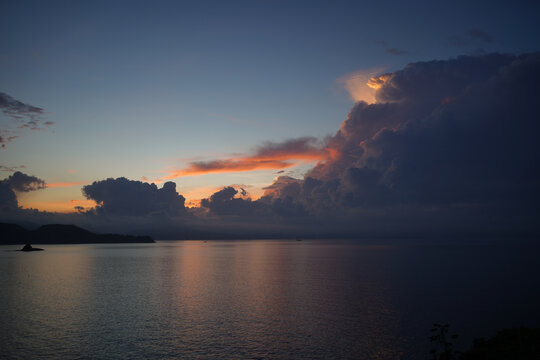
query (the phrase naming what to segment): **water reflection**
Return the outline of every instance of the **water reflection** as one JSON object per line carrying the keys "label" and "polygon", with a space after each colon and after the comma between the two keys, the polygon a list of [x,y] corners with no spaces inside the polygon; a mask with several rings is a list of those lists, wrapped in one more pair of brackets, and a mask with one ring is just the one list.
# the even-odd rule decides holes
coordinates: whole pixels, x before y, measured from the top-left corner
{"label": "water reflection", "polygon": [[[380,245],[376,243],[315,241],[188,241],[132,245],[95,245],[49,246],[41,253],[0,252],[0,306],[5,310],[0,313],[0,346],[6,358],[224,358],[321,359],[332,358],[383,359],[425,357],[428,327],[435,321],[452,321],[454,328],[466,329],[473,321],[485,323],[491,318],[497,328],[506,326],[504,321],[540,320],[536,305],[540,298],[538,287],[538,262],[531,249],[486,246],[429,246],[396,242]],[[516,282],[515,274],[528,274],[526,281]],[[507,294],[524,294],[523,298]],[[505,269],[504,277],[498,270]]]}
{"label": "water reflection", "polygon": [[2,261],[2,271],[6,276],[1,277],[2,281],[1,286],[3,290],[2,303],[2,308],[6,318],[2,324],[9,330],[1,333],[8,335],[10,346],[1,346],[7,350],[6,356],[15,355],[18,350],[41,349],[40,353],[46,356],[54,357],[56,351],[62,348],[65,343],[80,337],[82,333],[78,326],[84,321],[85,315],[81,312],[88,297],[89,271],[93,258],[85,253],[85,246],[58,246],[54,247],[46,247],[47,256],[40,256],[36,253],[23,254],[19,253],[9,253],[9,257],[3,256]]}

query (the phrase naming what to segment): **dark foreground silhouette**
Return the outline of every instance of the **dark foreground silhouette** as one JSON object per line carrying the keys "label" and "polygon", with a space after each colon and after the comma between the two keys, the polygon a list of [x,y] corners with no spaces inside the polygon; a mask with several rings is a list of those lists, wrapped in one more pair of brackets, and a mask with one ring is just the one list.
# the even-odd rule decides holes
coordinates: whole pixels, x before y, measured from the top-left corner
{"label": "dark foreground silhouette", "polygon": [[449,324],[434,324],[434,328],[431,330],[433,334],[430,339],[436,348],[431,350],[432,360],[504,360],[512,359],[527,360],[535,360],[540,358],[540,329],[523,327],[510,329],[504,329],[500,331],[493,337],[486,339],[481,338],[475,339],[471,348],[464,352],[455,351],[453,347],[453,341],[459,336],[455,335],[449,335]]}
{"label": "dark foreground silhouette", "polygon": [[43,251],[43,249],[39,248],[35,248],[30,245],[31,244],[26,244],[20,251],[26,252],[37,251]]}
{"label": "dark foreground silhouette", "polygon": [[152,243],[155,241],[149,236],[137,236],[113,234],[96,234],[73,225],[66,225],[56,224],[44,225],[34,230],[30,231],[16,224],[12,224],[0,223],[0,245],[27,244],[74,244],[97,243]]}

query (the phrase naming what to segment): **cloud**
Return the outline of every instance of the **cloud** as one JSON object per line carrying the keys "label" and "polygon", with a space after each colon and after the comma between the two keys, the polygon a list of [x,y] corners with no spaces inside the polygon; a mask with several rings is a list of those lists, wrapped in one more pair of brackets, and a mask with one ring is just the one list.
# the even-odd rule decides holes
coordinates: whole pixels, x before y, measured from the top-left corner
{"label": "cloud", "polygon": [[17,171],[8,177],[0,181],[0,210],[5,211],[18,209],[17,192],[28,192],[46,188],[46,182],[34,176],[28,175],[18,171]]}
{"label": "cloud", "polygon": [[17,171],[7,178],[1,181],[6,185],[14,191],[19,192],[27,192],[47,188],[45,181],[36,177],[25,174],[19,171]]}
{"label": "cloud", "polygon": [[185,198],[176,192],[176,184],[173,182],[166,182],[160,190],[155,184],[149,184],[144,182],[131,180],[122,177],[117,179],[110,178],[100,181],[96,181],[89,185],[85,185],[82,189],[83,195],[89,200],[93,200],[99,204],[96,208],[97,214],[110,215],[134,216],[161,215],[179,216],[187,213],[184,204]]}
{"label": "cloud", "polygon": [[13,191],[10,186],[2,181],[0,184],[0,211],[6,211],[13,210],[18,208],[18,203],[16,195]]}
{"label": "cloud", "polygon": [[[266,194],[260,199],[253,201],[247,194],[243,188],[235,188],[231,186],[225,187],[211,195],[210,198],[201,200],[201,207],[209,210],[210,214],[219,216],[221,220],[231,221],[235,221],[239,227],[245,226],[245,222],[256,222],[260,225],[265,225],[277,229],[288,222],[288,226],[295,223],[290,221],[292,217],[298,217],[307,215],[303,205],[295,201],[290,195],[296,194],[294,189],[290,192],[286,190],[287,185],[292,186],[299,181],[288,177],[280,177],[274,184],[266,188]],[[270,193],[275,196],[269,196]]]}
{"label": "cloud", "polygon": [[186,167],[181,169],[175,170],[161,180],[165,180],[172,179],[184,176],[209,174],[210,173],[218,173],[241,172],[257,170],[270,169],[274,170],[283,169],[298,165],[305,162],[321,161],[331,156],[321,145],[316,138],[308,137],[287,140],[279,143],[271,142],[266,142],[262,146],[258,147],[253,155],[237,157],[219,160],[192,162]]}
{"label": "cloud", "polygon": [[[4,115],[10,119],[12,124],[2,124],[2,128],[0,130],[0,147],[5,148],[8,143],[19,137],[19,131],[24,129],[37,130],[45,130],[56,123],[52,121],[48,121],[42,122],[41,116],[45,114],[44,109],[24,103],[0,91],[0,110]],[[16,128],[14,130],[12,125]]]}
{"label": "cloud", "polygon": [[377,85],[373,83],[370,83],[370,79],[381,73],[385,69],[382,67],[377,67],[375,68],[361,70],[347,74],[339,78],[337,81],[349,94],[351,99],[356,102],[362,101],[370,104],[376,102],[375,94]]}
{"label": "cloud", "polygon": [[24,165],[16,166],[8,166],[0,165],[0,171],[9,172],[14,172],[18,170],[19,169],[24,169],[25,167]]}
{"label": "cloud", "polygon": [[245,189],[236,189],[232,186],[228,186],[216,192],[207,199],[201,199],[201,206],[206,208],[215,214],[220,215],[239,216],[237,215],[245,216],[252,215],[257,211],[260,206],[256,202],[252,202],[248,197],[247,199],[235,197],[240,191],[245,195]]}
{"label": "cloud", "polygon": [[[473,46],[476,47],[492,43],[493,39],[490,35],[483,31],[479,29],[469,29],[465,34],[461,35],[457,35],[451,36],[449,40],[451,45],[458,47],[469,47]],[[482,51],[481,48],[477,50]]]}
{"label": "cloud", "polygon": [[[538,115],[540,72],[540,54],[511,55],[493,54],[478,56],[463,56],[451,59],[412,63],[397,71],[382,74],[378,72],[365,81],[372,86],[374,102],[357,101],[336,133],[321,143],[310,137],[279,143],[265,143],[250,155],[229,158],[230,163],[203,162],[190,164],[186,169],[210,172],[232,171],[240,161],[272,161],[290,164],[311,159],[317,164],[300,179],[282,175],[266,188],[262,198],[253,200],[237,186],[224,187],[200,202],[202,207],[185,209],[183,196],[177,194],[174,183],[168,182],[159,190],[156,185],[122,178],[102,180],[83,187],[84,195],[99,204],[95,213],[81,212],[77,221],[95,221],[94,225],[109,226],[102,215],[116,215],[114,223],[126,228],[149,229],[168,238],[306,236],[410,236],[487,234],[496,236],[540,234],[539,211],[540,193],[540,149],[537,138],[540,131]],[[16,206],[12,194],[2,181],[0,193],[8,207]]]}
{"label": "cloud", "polygon": [[6,115],[16,120],[20,119],[22,117],[29,117],[33,119],[40,115],[44,114],[44,109],[30,105],[17,100],[6,94],[0,91],[0,110]]}
{"label": "cloud", "polygon": [[406,54],[408,54],[408,52],[404,50],[399,49],[392,47],[385,49],[387,53],[398,56]]}
{"label": "cloud", "polygon": [[[271,186],[268,195],[275,198],[287,197],[302,205],[312,214],[334,219],[336,214],[356,220],[359,227],[373,228],[374,224],[367,224],[359,220],[373,218],[376,214],[395,225],[402,222],[388,215],[400,207],[404,219],[419,229],[435,226],[458,229],[464,226],[483,230],[500,228],[525,230],[538,229],[534,219],[538,214],[540,171],[535,164],[540,162],[540,153],[536,137],[540,130],[536,107],[540,99],[536,89],[540,76],[540,54],[516,56],[495,54],[410,64],[402,70],[383,75],[384,79],[375,93],[376,103],[357,102],[340,129],[328,142],[327,151],[339,154],[312,169],[301,182],[280,178]],[[433,217],[437,219],[430,226],[421,223]],[[285,196],[282,189],[288,189]]]}
{"label": "cloud", "polygon": [[274,183],[264,188],[265,191],[264,196],[268,196],[271,195],[275,197],[283,197],[290,196],[298,192],[296,187],[302,182],[300,180],[289,176],[279,176],[274,182]]}
{"label": "cloud", "polygon": [[2,129],[0,129],[0,148],[5,148],[7,144],[18,138],[20,136],[12,135],[10,131]]}
{"label": "cloud", "polygon": [[387,41],[381,40],[377,40],[379,41],[375,41],[375,43],[384,47],[386,52],[389,54],[399,56],[404,55],[409,53],[410,52],[394,47],[389,45]]}

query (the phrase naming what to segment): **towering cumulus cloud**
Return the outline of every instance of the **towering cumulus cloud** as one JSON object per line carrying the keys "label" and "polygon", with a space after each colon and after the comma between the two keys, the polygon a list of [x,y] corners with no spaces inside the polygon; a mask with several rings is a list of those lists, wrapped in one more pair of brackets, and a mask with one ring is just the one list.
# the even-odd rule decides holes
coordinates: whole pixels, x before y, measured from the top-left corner
{"label": "towering cumulus cloud", "polygon": [[179,216],[185,214],[184,197],[176,192],[176,184],[172,182],[166,182],[160,190],[155,184],[150,184],[139,181],[133,181],[122,177],[117,179],[110,178],[105,180],[93,182],[92,184],[84,186],[82,190],[87,199],[95,201],[98,205],[96,209],[99,214],[104,214],[126,216],[162,215]]}
{"label": "towering cumulus cloud", "polygon": [[38,190],[46,188],[46,184],[45,181],[34,176],[28,175],[16,170],[15,173],[0,181],[0,210],[12,210],[18,208],[18,203],[16,193],[26,192]]}
{"label": "towering cumulus cloud", "polygon": [[402,70],[372,78],[370,82],[377,85],[376,102],[371,104],[361,101],[355,104],[339,130],[328,142],[327,150],[336,156],[320,163],[308,173],[303,181],[280,179],[273,184],[261,201],[269,202],[286,199],[302,205],[311,214],[341,221],[353,232],[376,226],[398,229],[404,227],[474,230],[482,231],[489,229],[536,231],[537,227],[540,175],[540,152],[537,137],[540,129],[537,106],[540,100],[540,93],[537,88],[540,80],[540,54],[520,56],[492,55],[473,57],[461,57],[446,61],[433,61],[410,64]]}

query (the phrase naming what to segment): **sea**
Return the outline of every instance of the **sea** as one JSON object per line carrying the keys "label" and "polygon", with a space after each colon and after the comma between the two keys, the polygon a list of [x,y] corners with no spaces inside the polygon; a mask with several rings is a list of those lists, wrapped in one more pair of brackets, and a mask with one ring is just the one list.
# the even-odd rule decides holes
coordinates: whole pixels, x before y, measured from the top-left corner
{"label": "sea", "polygon": [[5,359],[429,359],[429,349],[434,347],[429,338],[434,323],[449,324],[450,333],[459,335],[454,345],[456,349],[467,349],[475,338],[492,336],[500,329],[522,326],[540,327],[540,239],[446,239],[251,240],[161,241],[151,244],[40,245],[46,251],[26,253],[13,251],[21,246],[0,246],[0,358]]}

